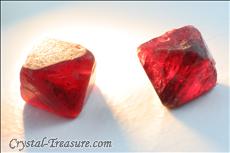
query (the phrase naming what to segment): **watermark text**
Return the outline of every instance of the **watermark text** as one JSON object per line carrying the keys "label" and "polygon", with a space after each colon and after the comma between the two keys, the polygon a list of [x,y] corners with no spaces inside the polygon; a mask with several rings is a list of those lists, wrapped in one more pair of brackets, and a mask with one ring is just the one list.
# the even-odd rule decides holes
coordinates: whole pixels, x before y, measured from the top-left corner
{"label": "watermark text", "polygon": [[34,148],[32,147],[41,148],[47,147],[52,148],[108,148],[112,147],[112,141],[104,140],[97,140],[93,141],[85,140],[61,140],[57,138],[49,138],[45,137],[39,140],[27,140],[25,141],[16,139],[16,138],[11,139],[9,143],[9,147],[14,150],[22,151],[26,148]]}

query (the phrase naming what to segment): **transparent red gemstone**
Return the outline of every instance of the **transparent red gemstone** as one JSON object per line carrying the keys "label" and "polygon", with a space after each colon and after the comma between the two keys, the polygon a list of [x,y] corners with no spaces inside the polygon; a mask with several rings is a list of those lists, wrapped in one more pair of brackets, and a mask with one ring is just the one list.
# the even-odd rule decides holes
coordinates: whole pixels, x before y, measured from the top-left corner
{"label": "transparent red gemstone", "polygon": [[[95,64],[95,60],[93,55],[90,51],[86,50],[82,55],[75,58],[59,62],[48,66],[42,67],[38,69],[33,69],[23,66],[20,73],[21,89],[21,94],[24,100],[28,103],[34,106],[57,114],[63,116],[72,118],[77,116],[81,111],[87,96],[93,85],[94,79],[93,77]],[[40,48],[47,47],[45,46]]]}
{"label": "transparent red gemstone", "polygon": [[139,46],[138,51],[138,56],[142,65],[158,95],[164,105],[171,108],[180,106],[186,103],[203,94],[211,89],[216,85],[217,75],[215,67],[215,63],[208,50],[202,37],[200,32],[196,28],[192,26],[186,26],[181,28],[172,30],[159,37],[153,39]]}

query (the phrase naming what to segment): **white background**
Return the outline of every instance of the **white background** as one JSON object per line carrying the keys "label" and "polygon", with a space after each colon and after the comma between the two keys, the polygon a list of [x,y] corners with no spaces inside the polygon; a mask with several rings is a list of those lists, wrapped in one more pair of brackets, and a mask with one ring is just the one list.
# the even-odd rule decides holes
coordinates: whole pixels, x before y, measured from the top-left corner
{"label": "white background", "polygon": [[[112,140],[112,148],[74,148],[70,149],[60,148],[53,149],[47,148],[28,148],[23,151],[68,151],[72,150],[79,151],[196,151],[228,151],[229,123],[229,41],[228,37],[229,31],[229,2],[223,2],[104,2],[2,2],[1,49],[1,141],[3,151],[18,151],[9,149],[9,141],[13,138],[20,140],[39,140],[44,137],[53,138],[57,137],[64,140]],[[82,44],[94,53],[97,61],[96,78],[95,86],[83,110],[78,118],[71,120],[54,115],[25,104],[20,95],[20,89],[19,75],[20,69],[32,45],[44,37],[50,37]],[[213,90],[190,103],[177,109],[169,110],[162,105],[138,60],[135,49],[141,44],[169,30],[192,24],[200,30],[215,60],[218,74],[218,83]]]}

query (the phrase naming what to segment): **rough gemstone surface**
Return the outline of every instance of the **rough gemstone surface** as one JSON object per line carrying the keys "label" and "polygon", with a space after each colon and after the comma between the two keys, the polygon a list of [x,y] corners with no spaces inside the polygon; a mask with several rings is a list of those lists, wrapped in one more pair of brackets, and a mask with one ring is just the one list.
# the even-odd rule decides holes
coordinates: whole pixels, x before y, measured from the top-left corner
{"label": "rough gemstone surface", "polygon": [[211,89],[216,85],[217,75],[215,67],[215,63],[208,50],[202,37],[200,32],[196,28],[192,26],[186,26],[181,28],[172,30],[159,37],[153,39],[143,44],[138,47],[138,56],[142,65],[158,95],[164,105],[170,108],[177,107],[186,103],[203,94]]}
{"label": "rough gemstone surface", "polygon": [[95,60],[93,54],[85,48],[77,44],[56,40],[50,39],[44,41],[34,48],[32,54],[29,55],[24,65],[22,66],[20,74],[21,88],[21,95],[24,100],[28,103],[34,106],[62,116],[67,117],[73,118],[77,116],[81,111],[83,107],[84,103],[89,92],[93,85],[94,79],[93,75],[95,66]]}

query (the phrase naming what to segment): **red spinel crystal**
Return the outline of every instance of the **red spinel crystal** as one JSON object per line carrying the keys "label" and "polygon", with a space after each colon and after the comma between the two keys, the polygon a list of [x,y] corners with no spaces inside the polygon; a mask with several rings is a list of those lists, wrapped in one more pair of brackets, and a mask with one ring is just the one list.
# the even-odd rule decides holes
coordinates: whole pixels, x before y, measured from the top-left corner
{"label": "red spinel crystal", "polygon": [[44,41],[36,47],[35,47],[33,52],[28,56],[26,61],[22,68],[20,74],[21,88],[21,95],[24,100],[28,103],[34,106],[57,114],[63,116],[72,118],[77,116],[81,111],[83,107],[86,98],[89,92],[93,85],[94,80],[93,76],[95,65],[95,60],[93,54],[85,48],[77,44],[57,40],[49,39]]}
{"label": "red spinel crystal", "polygon": [[164,105],[170,108],[177,107],[186,103],[203,94],[211,89],[216,85],[217,75],[215,67],[215,63],[208,50],[202,37],[200,32],[196,28],[192,26],[186,26],[181,28],[170,31],[159,37],[153,39],[139,46],[138,51],[138,56],[142,65],[158,95]]}

